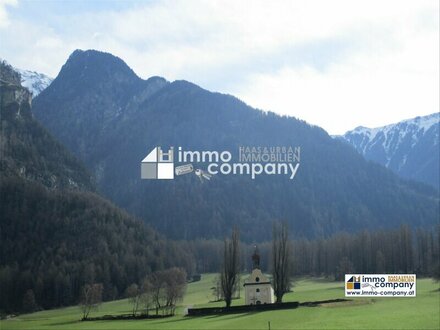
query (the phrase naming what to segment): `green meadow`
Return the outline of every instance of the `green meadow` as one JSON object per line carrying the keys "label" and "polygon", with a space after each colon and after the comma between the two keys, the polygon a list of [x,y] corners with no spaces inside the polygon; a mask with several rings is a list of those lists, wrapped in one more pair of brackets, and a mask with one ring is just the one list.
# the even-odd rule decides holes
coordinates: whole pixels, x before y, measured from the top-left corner
{"label": "green meadow", "polygon": [[[348,302],[329,304],[316,307],[300,307],[296,309],[201,317],[188,317],[183,315],[187,307],[220,306],[224,303],[209,303],[212,298],[210,289],[213,285],[215,274],[207,274],[202,276],[202,280],[188,285],[187,292],[183,301],[177,311],[177,315],[169,318],[144,320],[106,321],[91,321],[83,322],[79,321],[81,314],[78,307],[71,307],[22,315],[0,322],[0,330],[27,329],[48,329],[52,330],[83,329],[239,329],[268,329],[270,324],[272,330],[279,329],[440,329],[440,294],[439,283],[429,279],[421,279],[417,281],[417,298],[386,298],[370,299],[358,298]],[[331,282],[324,279],[308,278],[303,278],[295,281],[293,291],[285,296],[285,301],[296,301],[300,302],[344,298],[343,282]],[[91,317],[109,314],[129,313],[130,307],[126,299],[103,303],[98,311],[92,312]],[[244,304],[244,299],[233,300],[233,305]]]}

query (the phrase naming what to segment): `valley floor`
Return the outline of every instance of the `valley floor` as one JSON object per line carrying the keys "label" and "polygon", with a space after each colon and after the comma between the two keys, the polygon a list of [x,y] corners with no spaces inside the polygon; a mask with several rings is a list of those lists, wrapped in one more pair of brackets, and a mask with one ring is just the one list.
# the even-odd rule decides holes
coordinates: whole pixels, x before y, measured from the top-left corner
{"label": "valley floor", "polygon": [[[178,310],[176,316],[162,319],[118,321],[97,321],[83,322],[79,321],[81,314],[78,307],[72,307],[21,315],[12,319],[0,321],[0,330],[27,329],[37,330],[98,329],[233,329],[247,330],[268,329],[268,321],[272,330],[281,329],[440,329],[440,294],[439,283],[429,279],[421,279],[417,281],[417,298],[390,298],[368,299],[358,298],[348,302],[325,305],[318,307],[301,307],[296,309],[216,316],[198,317],[187,317],[183,316],[186,307],[205,306],[222,306],[224,303],[210,303],[212,296],[210,288],[213,286],[215,274],[204,274],[201,281],[189,284],[185,298]],[[287,294],[284,300],[301,302],[331,299],[344,298],[344,284],[340,282],[331,282],[323,279],[309,278],[303,278],[294,282],[294,292]],[[127,300],[119,300],[102,304],[98,311],[91,313],[91,317],[109,314],[118,314],[129,313],[130,307]],[[233,305],[244,304],[244,298],[233,300]]]}

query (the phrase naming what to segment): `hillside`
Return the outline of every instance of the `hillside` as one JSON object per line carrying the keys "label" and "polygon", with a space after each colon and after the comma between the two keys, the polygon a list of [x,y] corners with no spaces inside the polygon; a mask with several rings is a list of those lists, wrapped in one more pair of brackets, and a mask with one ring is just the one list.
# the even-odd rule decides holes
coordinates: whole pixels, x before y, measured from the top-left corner
{"label": "hillside", "polygon": [[429,115],[406,120],[393,124],[382,127],[374,128],[359,127],[344,134],[341,138],[349,143],[361,154],[367,159],[383,165],[399,175],[405,178],[414,180],[428,184],[440,191],[440,179],[439,175],[440,161],[439,131],[440,113],[436,113]]}
{"label": "hillside", "polygon": [[[186,81],[169,82],[156,76],[143,81],[120,59],[106,53],[76,50],[69,58],[52,84],[35,99],[34,113],[37,119],[74,154],[83,161],[96,178],[98,189],[118,205],[137,215],[172,238],[219,238],[226,234],[234,224],[239,225],[244,241],[258,241],[270,238],[271,220],[286,219],[293,233],[298,236],[325,236],[338,231],[358,231],[364,228],[393,228],[404,222],[415,226],[429,226],[437,223],[439,214],[438,197],[435,191],[424,186],[406,182],[382,167],[366,161],[354,150],[343,142],[334,140],[323,130],[297,119],[264,112],[251,108],[233,96],[210,92]],[[301,146],[301,165],[293,181],[284,177],[264,175],[254,180],[242,175],[216,175],[207,183],[202,183],[194,176],[183,176],[171,181],[140,180],[140,161],[156,146],[181,146],[190,150],[236,150],[240,146]]]}
{"label": "hillside", "polygon": [[32,296],[35,302],[34,308],[48,308],[76,304],[78,300],[80,289],[85,283],[104,283],[104,300],[113,299],[121,296],[128,285],[139,280],[152,270],[184,264],[185,260],[180,250],[173,250],[173,245],[141,222],[94,193],[94,184],[85,168],[40,125],[33,119],[31,111],[31,96],[28,90],[21,86],[19,76],[11,67],[1,61],[0,108],[1,130],[0,206],[0,313],[22,311],[26,305],[24,298]]}
{"label": "hillside", "polygon": [[0,160],[0,169],[3,176],[17,176],[40,183],[49,188],[81,188],[90,190],[94,189],[91,176],[80,162],[76,159],[41,126],[33,117],[31,110],[31,93],[25,88],[21,86],[19,74],[10,66],[2,61],[0,68],[2,78],[1,87],[1,125],[0,135],[1,139],[0,152],[2,156]]}

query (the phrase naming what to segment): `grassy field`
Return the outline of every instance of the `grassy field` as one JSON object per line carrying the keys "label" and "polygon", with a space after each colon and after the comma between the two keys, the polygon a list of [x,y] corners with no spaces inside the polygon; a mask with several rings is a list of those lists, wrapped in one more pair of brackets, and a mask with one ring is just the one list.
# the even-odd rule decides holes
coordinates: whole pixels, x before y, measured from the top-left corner
{"label": "grassy field", "polygon": [[[80,322],[80,312],[78,306],[23,315],[9,320],[0,321],[0,330],[19,329],[49,329],[53,330],[76,329],[237,329],[268,329],[268,321],[272,330],[279,329],[440,329],[440,297],[439,284],[429,279],[422,279],[417,281],[417,298],[389,298],[369,299],[357,298],[352,301],[319,307],[301,307],[297,309],[217,316],[197,317],[187,317],[183,316],[185,308],[189,306],[221,306],[223,303],[208,303],[212,298],[210,289],[213,285],[214,274],[202,275],[202,281],[189,284],[185,298],[174,317],[154,320],[106,321]],[[285,301],[310,301],[340,298],[344,298],[343,282],[331,282],[321,279],[300,279],[295,282],[294,292],[285,295]],[[130,308],[126,300],[120,300],[102,304],[97,312],[93,312],[91,316],[110,314],[128,313]],[[233,305],[244,304],[243,299],[233,300]]]}

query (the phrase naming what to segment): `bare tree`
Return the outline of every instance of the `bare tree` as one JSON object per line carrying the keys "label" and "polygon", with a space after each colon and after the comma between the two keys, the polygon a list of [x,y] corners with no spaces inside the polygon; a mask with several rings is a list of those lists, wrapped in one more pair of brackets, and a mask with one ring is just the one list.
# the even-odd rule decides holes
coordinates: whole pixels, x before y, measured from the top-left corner
{"label": "bare tree", "polygon": [[155,305],[156,315],[162,310],[162,313],[168,312],[166,313],[173,315],[175,311],[176,303],[182,299],[185,292],[187,281],[186,282],[187,274],[183,269],[174,267],[170,269],[162,271],[157,271],[150,275],[148,279],[148,294],[150,301]]}
{"label": "bare tree", "polygon": [[100,304],[101,304],[102,300],[103,285],[100,283],[95,283],[93,284],[87,284],[83,286],[81,292],[80,307],[83,314],[83,320],[87,319],[92,309],[97,309]]}
{"label": "bare tree", "polygon": [[145,278],[142,284],[140,302],[146,315],[150,314],[149,313],[149,310],[153,303],[153,286],[148,277],[146,278]]}
{"label": "bare tree", "polygon": [[225,239],[224,244],[224,255],[222,269],[220,279],[222,292],[226,303],[226,307],[230,307],[233,295],[236,288],[236,284],[238,280],[239,272],[239,234],[237,228],[234,228],[230,240]]}
{"label": "bare tree", "polygon": [[125,296],[127,297],[129,302],[132,306],[132,315],[135,316],[138,310],[140,302],[141,295],[142,293],[140,289],[137,284],[133,283],[128,287],[127,288],[125,292]]}
{"label": "bare tree", "polygon": [[149,280],[151,284],[151,299],[155,307],[155,311],[157,316],[159,314],[159,310],[165,305],[165,283],[163,279],[165,274],[164,275],[164,271],[156,271],[150,275]]}
{"label": "bare tree", "polygon": [[164,279],[165,283],[165,291],[166,303],[165,305],[169,311],[169,314],[174,315],[176,305],[178,301],[182,300],[186,289],[187,280],[186,282],[187,275],[184,269],[174,267],[165,271],[165,275]]}
{"label": "bare tree", "polygon": [[286,222],[281,223],[275,222],[273,225],[272,257],[273,282],[274,292],[276,299],[276,303],[281,303],[284,294],[289,291],[290,283],[290,278],[289,269],[291,250],[290,243],[288,239],[288,227]]}

